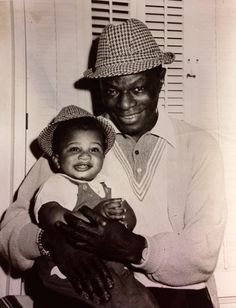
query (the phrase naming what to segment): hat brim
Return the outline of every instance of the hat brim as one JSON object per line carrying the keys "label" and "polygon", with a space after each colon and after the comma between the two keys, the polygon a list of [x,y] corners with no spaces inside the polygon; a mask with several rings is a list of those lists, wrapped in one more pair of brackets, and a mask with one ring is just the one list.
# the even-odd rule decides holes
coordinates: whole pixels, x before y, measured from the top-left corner
{"label": "hat brim", "polygon": [[174,61],[175,57],[174,53],[169,52],[165,52],[167,53],[164,53],[162,58],[154,58],[137,60],[125,62],[118,63],[96,67],[95,69],[91,68],[84,72],[84,77],[87,78],[102,78],[118,76],[125,75],[133,74],[148,70],[158,66],[162,64],[170,64]]}
{"label": "hat brim", "polygon": [[98,117],[87,115],[81,116],[79,117],[75,115],[63,121],[60,121],[49,124],[40,134],[38,138],[38,142],[41,148],[45,154],[50,158],[53,154],[52,145],[53,135],[55,130],[60,123],[73,119],[78,118],[89,117],[97,120],[103,130],[103,131],[105,135],[105,149],[104,154],[106,154],[110,150],[113,145],[115,141],[115,132],[113,128],[108,122],[107,120],[100,116]]}

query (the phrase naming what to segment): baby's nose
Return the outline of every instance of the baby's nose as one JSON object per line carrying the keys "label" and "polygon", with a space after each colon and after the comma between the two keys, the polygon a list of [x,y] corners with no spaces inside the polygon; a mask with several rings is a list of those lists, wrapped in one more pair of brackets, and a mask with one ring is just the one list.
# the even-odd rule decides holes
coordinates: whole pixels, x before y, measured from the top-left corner
{"label": "baby's nose", "polygon": [[79,158],[80,159],[85,161],[90,160],[91,155],[90,154],[90,153],[86,151],[87,152],[84,152],[80,153]]}

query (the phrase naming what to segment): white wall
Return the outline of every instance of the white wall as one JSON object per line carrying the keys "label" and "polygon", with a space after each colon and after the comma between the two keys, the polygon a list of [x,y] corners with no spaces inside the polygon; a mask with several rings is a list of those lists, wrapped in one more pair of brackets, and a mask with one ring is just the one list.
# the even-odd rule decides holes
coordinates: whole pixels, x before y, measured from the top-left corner
{"label": "white wall", "polygon": [[[12,90],[13,92],[12,83],[13,72],[12,69],[12,43],[11,24],[10,1],[0,1],[0,69],[1,73],[0,74],[0,105],[1,109],[0,116],[0,151],[1,155],[0,164],[0,214],[8,207],[12,198],[12,175],[13,161],[12,157],[13,137],[13,116],[12,111],[13,107]],[[5,294],[7,286],[7,279],[1,267],[0,268],[0,297]]]}

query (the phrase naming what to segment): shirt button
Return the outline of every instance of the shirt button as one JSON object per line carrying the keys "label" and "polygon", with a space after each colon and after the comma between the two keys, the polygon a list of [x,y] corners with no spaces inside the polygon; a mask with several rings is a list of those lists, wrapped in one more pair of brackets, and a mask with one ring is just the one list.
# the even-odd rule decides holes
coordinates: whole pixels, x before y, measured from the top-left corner
{"label": "shirt button", "polygon": [[137,169],[138,174],[140,174],[142,171],[142,169],[140,168]]}
{"label": "shirt button", "polygon": [[82,187],[85,192],[87,189],[87,185],[85,184],[83,184],[83,187]]}
{"label": "shirt button", "polygon": [[139,154],[139,150],[135,150],[135,154],[138,155]]}

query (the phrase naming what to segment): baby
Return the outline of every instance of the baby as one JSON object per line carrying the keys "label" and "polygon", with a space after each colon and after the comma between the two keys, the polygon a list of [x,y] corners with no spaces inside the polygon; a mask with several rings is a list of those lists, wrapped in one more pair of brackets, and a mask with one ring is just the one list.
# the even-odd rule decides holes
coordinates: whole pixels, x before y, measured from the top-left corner
{"label": "baby", "polygon": [[[57,172],[48,179],[40,188],[36,196],[34,211],[35,217],[41,228],[45,229],[53,225],[58,221],[64,221],[64,214],[69,211],[73,211],[74,215],[81,217],[80,209],[84,204],[97,211],[101,214],[111,219],[116,219],[125,225],[128,229],[133,230],[136,223],[136,218],[133,211],[126,201],[120,198],[111,198],[111,188],[104,176],[100,172],[102,168],[105,155],[111,148],[115,140],[115,133],[111,125],[102,117],[96,117],[81,108],[72,105],[63,108],[52,122],[40,134],[38,140],[40,146],[44,152],[51,160]],[[131,307],[135,306],[142,307],[158,307],[153,302],[152,297],[148,290],[134,278],[133,273],[120,263],[107,261],[106,263],[111,270],[114,286],[111,291],[111,298],[109,302],[99,305],[102,307]],[[61,290],[63,294],[76,298],[81,298],[74,290],[70,283],[55,265],[50,257],[41,257],[37,262],[38,273],[44,285],[59,292]]]}

